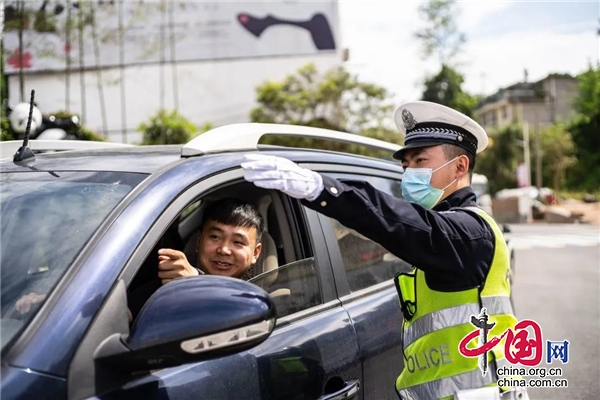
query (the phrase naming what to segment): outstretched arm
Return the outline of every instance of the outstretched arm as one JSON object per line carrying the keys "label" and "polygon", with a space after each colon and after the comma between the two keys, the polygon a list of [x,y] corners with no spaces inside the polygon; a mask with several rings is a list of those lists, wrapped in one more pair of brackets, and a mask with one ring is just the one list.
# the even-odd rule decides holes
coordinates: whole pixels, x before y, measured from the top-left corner
{"label": "outstretched arm", "polygon": [[[355,230],[378,243],[397,256],[425,271],[448,273],[468,273],[473,271],[475,262],[490,262],[493,252],[493,235],[485,221],[472,213],[460,210],[443,212],[432,211],[387,194],[372,187],[369,183],[361,181],[339,181],[301,167],[289,160],[278,157],[261,155],[248,155],[242,166],[245,178],[259,187],[279,190],[293,197],[302,199],[304,205],[337,220],[344,225]],[[479,283],[484,277],[477,277]]]}

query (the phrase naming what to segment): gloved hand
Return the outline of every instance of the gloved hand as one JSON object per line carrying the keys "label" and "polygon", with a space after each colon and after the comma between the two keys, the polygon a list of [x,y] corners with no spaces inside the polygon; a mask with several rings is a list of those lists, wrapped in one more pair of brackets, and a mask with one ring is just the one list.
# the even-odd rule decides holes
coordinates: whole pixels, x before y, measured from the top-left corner
{"label": "gloved hand", "polygon": [[256,154],[250,154],[245,156],[244,161],[241,165],[244,171],[244,177],[247,181],[252,182],[257,186],[267,189],[274,189],[282,191],[292,197],[299,199],[315,200],[321,193],[324,187],[322,177],[316,172],[301,167],[287,159],[279,157]]}

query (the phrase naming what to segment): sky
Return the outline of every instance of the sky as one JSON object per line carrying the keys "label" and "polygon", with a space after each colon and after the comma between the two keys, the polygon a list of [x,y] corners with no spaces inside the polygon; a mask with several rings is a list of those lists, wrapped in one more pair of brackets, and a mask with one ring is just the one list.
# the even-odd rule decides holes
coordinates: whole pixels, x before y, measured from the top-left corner
{"label": "sky", "polygon": [[[470,93],[488,95],[495,93],[499,89],[524,80],[524,70],[527,69],[529,82],[539,80],[551,73],[568,73],[575,75],[586,70],[590,62],[600,62],[600,46],[597,31],[600,26],[600,1],[528,1],[505,2],[480,0],[457,2],[459,13],[457,19],[459,31],[465,33],[467,40],[458,59],[458,69],[465,77],[463,88]],[[399,0],[379,1],[339,0],[339,8],[342,46],[350,49],[350,57],[346,64],[347,68],[365,81],[380,84],[392,92],[398,101],[406,101],[420,98],[425,77],[439,71],[440,65],[435,57],[424,61],[421,54],[421,44],[413,35],[425,24],[418,12],[419,2]]]}

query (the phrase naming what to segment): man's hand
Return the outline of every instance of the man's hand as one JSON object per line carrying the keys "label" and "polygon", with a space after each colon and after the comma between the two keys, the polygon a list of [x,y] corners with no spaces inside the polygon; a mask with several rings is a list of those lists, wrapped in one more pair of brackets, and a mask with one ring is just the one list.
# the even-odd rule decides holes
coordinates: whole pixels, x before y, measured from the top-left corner
{"label": "man's hand", "polygon": [[310,201],[314,200],[320,195],[323,190],[323,181],[321,176],[315,172],[301,167],[289,160],[281,157],[253,154],[249,154],[244,156],[244,161],[241,165],[244,171],[244,177],[247,181],[252,182],[257,186],[262,188],[279,190],[297,199],[306,199]]}
{"label": "man's hand", "polygon": [[158,267],[159,271],[158,276],[162,281],[163,285],[177,278],[195,276],[199,275],[198,270],[191,266],[183,252],[171,249],[160,249],[158,252],[158,256],[159,262]]}
{"label": "man's hand", "polygon": [[30,311],[31,306],[42,301],[46,298],[46,295],[34,293],[32,292],[23,296],[16,302],[15,307],[18,312],[22,315]]}

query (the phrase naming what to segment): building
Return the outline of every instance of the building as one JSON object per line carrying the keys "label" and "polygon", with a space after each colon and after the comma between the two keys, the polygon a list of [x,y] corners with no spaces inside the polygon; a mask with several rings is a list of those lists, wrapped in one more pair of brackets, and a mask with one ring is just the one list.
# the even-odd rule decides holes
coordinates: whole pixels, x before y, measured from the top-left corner
{"label": "building", "polygon": [[528,122],[529,126],[536,131],[540,128],[551,124],[559,120],[567,119],[574,114],[573,101],[578,92],[577,79],[567,74],[551,74],[538,82],[520,82],[503,89],[483,100],[475,111],[475,116],[479,123],[487,130],[497,129],[512,123],[519,123]]}
{"label": "building", "polygon": [[[30,89],[36,89],[36,104],[44,114],[64,109],[79,115],[86,126],[115,142],[139,143],[142,135],[135,129],[160,109],[176,109],[198,126],[208,122],[216,126],[248,121],[250,112],[255,105],[256,86],[269,80],[280,80],[311,61],[320,72],[341,65],[343,53],[340,44],[338,7],[337,0],[314,2],[279,1],[275,2],[205,2],[173,0],[151,1],[89,1],[82,7],[73,7],[74,1],[5,0],[4,65],[8,76],[9,104],[14,105],[23,100],[28,101]],[[21,4],[25,9],[25,27],[19,40],[19,18],[18,8]],[[21,90],[20,72],[24,75],[24,86]],[[75,28],[81,20],[84,24],[80,30]]]}

